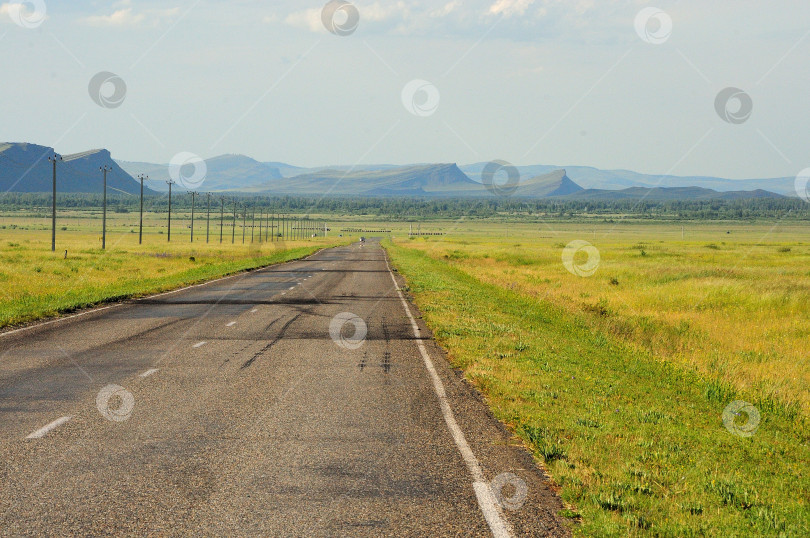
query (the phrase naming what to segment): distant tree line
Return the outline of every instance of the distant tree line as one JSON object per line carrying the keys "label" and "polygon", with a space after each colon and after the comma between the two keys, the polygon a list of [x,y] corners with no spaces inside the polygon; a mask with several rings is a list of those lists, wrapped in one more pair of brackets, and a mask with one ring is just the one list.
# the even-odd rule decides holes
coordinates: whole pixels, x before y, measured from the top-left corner
{"label": "distant tree line", "polygon": [[[261,196],[240,193],[211,195],[212,213],[219,210],[221,197],[225,198],[226,212],[233,211],[234,202],[238,204],[240,212],[245,206],[271,212],[300,214],[365,215],[392,221],[413,221],[427,219],[456,219],[460,218],[526,220],[549,218],[564,220],[592,220],[596,218],[608,221],[624,218],[640,220],[750,220],[781,219],[799,221],[810,220],[810,204],[799,199],[776,198],[726,200],[686,200],[680,201],[632,200],[578,200],[491,198],[465,198],[457,199],[342,197]],[[0,210],[50,211],[51,197],[46,193],[0,193]],[[102,198],[100,194],[65,193],[58,195],[58,208],[62,210],[98,210],[101,206]],[[108,196],[108,209],[114,212],[138,212],[139,196],[111,192]],[[159,212],[168,210],[168,194],[149,195],[144,198],[144,211]],[[182,191],[174,193],[172,198],[173,210],[186,211],[191,209],[191,196]],[[196,208],[204,210],[207,204],[206,194],[197,197]]]}

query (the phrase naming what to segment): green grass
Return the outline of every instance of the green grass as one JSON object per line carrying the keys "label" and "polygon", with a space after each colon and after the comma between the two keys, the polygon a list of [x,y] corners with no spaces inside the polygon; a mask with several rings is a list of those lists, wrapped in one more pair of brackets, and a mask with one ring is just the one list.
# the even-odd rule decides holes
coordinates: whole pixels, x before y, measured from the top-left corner
{"label": "green grass", "polygon": [[496,415],[527,443],[539,461],[544,462],[568,506],[565,516],[582,521],[574,526],[578,534],[597,536],[651,535],[660,536],[810,536],[810,478],[808,472],[810,434],[805,420],[777,402],[760,408],[761,422],[753,437],[734,436],[723,426],[722,411],[734,399],[746,399],[751,395],[714,376],[655,356],[651,351],[605,327],[595,327],[591,321],[594,313],[568,309],[518,288],[490,283],[472,275],[473,270],[456,261],[464,256],[434,257],[406,244],[386,243],[394,264],[404,276],[438,342],[448,351],[450,358],[482,392]]}
{"label": "green grass", "polygon": [[[461,269],[483,281],[553,303],[589,322],[593,330],[602,330],[642,347],[659,358],[720,377],[723,381],[746,392],[765,405],[771,400],[806,415],[810,413],[810,334],[810,248],[807,231],[795,228],[771,232],[769,226],[754,226],[736,233],[733,241],[708,242],[711,237],[727,235],[711,225],[701,226],[699,240],[686,241],[671,235],[671,226],[632,226],[620,231],[595,235],[581,226],[555,230],[545,237],[536,232],[509,239],[483,235],[450,236],[435,240],[410,239],[408,245]],[[560,256],[569,240],[584,237],[592,241],[602,257],[596,273],[587,278],[568,273]]]}
{"label": "green grass", "polygon": [[170,245],[155,234],[145,238],[144,245],[138,245],[137,234],[121,231],[109,234],[107,251],[93,247],[97,237],[83,226],[76,231],[59,235],[56,254],[50,251],[50,234],[37,230],[5,230],[0,233],[0,328],[21,324],[113,301],[157,293],[260,267],[305,257],[319,249],[348,242],[340,238],[321,238],[303,241],[249,243],[250,232],[247,233],[247,244],[214,241],[206,245],[204,235],[192,245],[178,233]]}

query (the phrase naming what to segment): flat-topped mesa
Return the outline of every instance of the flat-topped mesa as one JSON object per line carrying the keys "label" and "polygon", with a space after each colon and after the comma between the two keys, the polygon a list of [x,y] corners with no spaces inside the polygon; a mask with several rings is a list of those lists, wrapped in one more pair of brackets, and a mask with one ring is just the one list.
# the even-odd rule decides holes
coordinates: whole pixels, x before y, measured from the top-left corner
{"label": "flat-topped mesa", "polygon": [[282,182],[272,182],[266,185],[264,192],[273,193],[318,194],[377,196],[388,196],[467,195],[480,188],[480,184],[472,180],[454,163],[440,163],[387,167],[382,169],[348,170],[324,169],[292,177]]}
{"label": "flat-topped mesa", "polygon": [[100,159],[104,159],[111,160],[111,155],[109,151],[105,149],[96,149],[74,154],[67,155],[63,155],[63,160],[68,162],[77,160],[81,159],[98,157]]}
{"label": "flat-topped mesa", "polygon": [[564,196],[580,192],[584,189],[574,182],[568,177],[565,168],[537,176],[521,181],[518,188],[515,192],[515,196],[534,197],[547,197]]}
{"label": "flat-topped mesa", "polygon": [[[140,192],[140,184],[116,164],[107,149],[95,149],[73,154],[61,154],[63,160],[57,165],[57,192],[98,193],[103,192],[103,178],[99,169],[104,166],[112,168],[107,177],[109,190],[135,194]],[[51,192],[53,183],[53,170],[48,158],[56,153],[55,148],[28,143],[0,143],[0,189],[5,192]]]}

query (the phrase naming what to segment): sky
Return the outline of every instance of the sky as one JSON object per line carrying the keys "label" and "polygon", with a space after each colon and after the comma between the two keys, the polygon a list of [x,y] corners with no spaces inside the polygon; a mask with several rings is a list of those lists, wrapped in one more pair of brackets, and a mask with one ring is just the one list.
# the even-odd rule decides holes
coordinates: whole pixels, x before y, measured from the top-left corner
{"label": "sky", "polygon": [[735,0],[645,2],[636,0],[382,0],[353,2],[213,0],[34,1],[0,0],[0,140],[48,145],[64,154],[105,147],[119,160],[167,163],[183,152],[207,158],[226,153],[245,154],[262,161],[280,161],[302,166],[452,162],[462,164],[500,159],[515,164],[581,165],[654,174],[708,175],[732,178],[791,177],[810,166],[810,65],[810,2]]}

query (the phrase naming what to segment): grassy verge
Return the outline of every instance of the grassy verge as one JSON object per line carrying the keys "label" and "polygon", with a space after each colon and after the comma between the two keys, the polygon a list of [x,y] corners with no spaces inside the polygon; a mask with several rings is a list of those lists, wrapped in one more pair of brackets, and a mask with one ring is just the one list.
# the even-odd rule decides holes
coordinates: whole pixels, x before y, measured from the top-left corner
{"label": "grassy verge", "polygon": [[[407,279],[411,292],[437,339],[453,361],[484,394],[495,414],[528,444],[561,488],[563,498],[583,520],[575,531],[584,535],[611,536],[634,534],[665,536],[810,536],[809,436],[806,423],[779,405],[761,411],[761,423],[750,438],[732,434],[724,425],[723,411],[731,402],[746,396],[710,377],[653,357],[648,351],[609,332],[595,329],[584,317],[527,294],[482,281],[450,263],[402,245],[388,243],[387,247],[394,264]],[[747,418],[744,413],[736,419],[738,428]]]}
{"label": "grassy verge", "polygon": [[[810,416],[810,324],[810,272],[810,248],[802,235],[792,230],[778,237],[767,237],[769,229],[756,227],[734,233],[735,241],[685,241],[662,234],[658,229],[626,231],[622,234],[600,236],[594,241],[601,260],[595,273],[585,278],[567,271],[560,256],[570,239],[592,238],[583,229],[540,237],[505,238],[479,237],[410,240],[408,245],[462,270],[480,280],[552,303],[590,323],[591,327],[643,348],[655,357],[712,376],[750,395],[765,407],[776,403]],[[582,259],[575,264],[587,262],[586,252],[580,252]],[[724,231],[715,237],[728,238]]]}
{"label": "grassy verge", "polygon": [[324,247],[333,246],[337,242],[293,243],[282,246],[274,244],[240,248],[195,248],[191,246],[155,247],[140,249],[115,248],[107,251],[97,249],[71,250],[67,258],[53,254],[35,243],[10,241],[0,246],[0,328],[38,320],[113,301],[157,293],[268,265],[285,262],[304,257]]}

